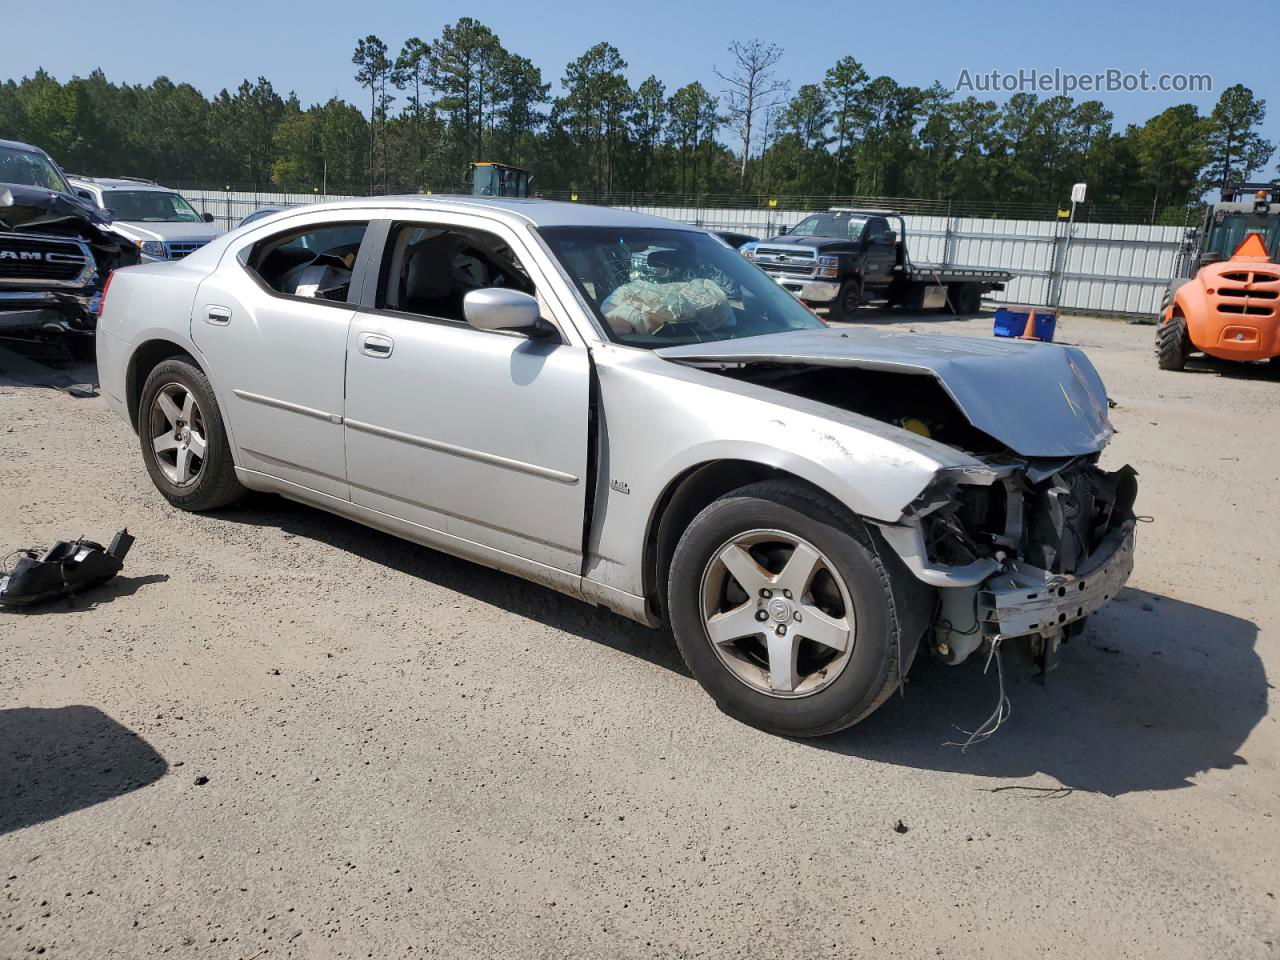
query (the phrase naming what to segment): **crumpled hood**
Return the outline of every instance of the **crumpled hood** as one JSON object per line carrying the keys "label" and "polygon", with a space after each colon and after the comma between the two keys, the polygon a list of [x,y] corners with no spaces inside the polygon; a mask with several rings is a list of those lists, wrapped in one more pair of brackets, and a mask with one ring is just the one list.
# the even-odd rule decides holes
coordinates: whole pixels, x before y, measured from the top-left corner
{"label": "crumpled hood", "polygon": [[795,331],[794,332],[658,349],[657,355],[676,362],[769,362],[860,368],[936,377],[972,425],[1024,457],[1062,457],[1089,454],[1102,450],[1114,432],[1107,415],[1108,403],[1105,388],[1089,358],[1079,348],[1033,342],[914,334],[864,329]]}
{"label": "crumpled hood", "polygon": [[88,225],[105,231],[111,223],[110,217],[77,199],[62,193],[42,188],[13,184],[0,184],[0,228],[7,227],[13,230],[35,230],[41,227],[72,222]]}

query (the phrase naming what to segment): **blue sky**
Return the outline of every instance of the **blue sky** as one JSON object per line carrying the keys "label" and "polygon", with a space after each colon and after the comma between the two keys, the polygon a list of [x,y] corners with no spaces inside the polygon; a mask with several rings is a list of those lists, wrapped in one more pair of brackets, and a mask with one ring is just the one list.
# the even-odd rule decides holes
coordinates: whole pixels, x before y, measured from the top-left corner
{"label": "blue sky", "polygon": [[873,74],[886,73],[903,83],[926,85],[937,79],[953,87],[964,68],[973,73],[1031,67],[1087,73],[1113,68],[1129,72],[1212,74],[1213,94],[1117,93],[1100,95],[1120,124],[1139,122],[1175,103],[1191,101],[1207,112],[1222,89],[1239,81],[1270,102],[1264,134],[1280,142],[1280,83],[1263,27],[1250,45],[1248,27],[1239,23],[1226,32],[1202,2],[1039,2],[840,2],[810,4],[777,0],[644,0],[560,0],[556,3],[496,0],[481,4],[426,3],[421,0],[307,0],[303,3],[233,0],[204,4],[134,0],[114,10],[95,0],[60,0],[56,28],[45,5],[2,0],[4,30],[24,39],[23,44],[5,43],[0,79],[28,74],[41,65],[62,80],[101,66],[114,81],[147,82],[159,74],[194,84],[208,95],[263,74],[282,92],[295,91],[306,104],[338,94],[361,106],[365,100],[352,78],[351,53],[357,38],[374,32],[395,51],[407,36],[435,37],[444,24],[471,13],[495,30],[507,47],[532,59],[557,87],[566,63],[603,39],[619,48],[634,84],[653,72],[671,89],[697,79],[714,92],[720,89],[711,64],[725,65],[727,41],[757,37],[778,43],[786,52],[779,71],[796,85],[817,80],[838,57],[852,54]]}

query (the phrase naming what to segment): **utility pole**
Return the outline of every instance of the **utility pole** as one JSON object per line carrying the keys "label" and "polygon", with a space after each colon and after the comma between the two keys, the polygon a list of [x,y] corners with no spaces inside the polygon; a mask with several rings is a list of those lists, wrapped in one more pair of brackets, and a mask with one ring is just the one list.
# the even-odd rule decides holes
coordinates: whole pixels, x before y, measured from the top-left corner
{"label": "utility pole", "polygon": [[[1082,182],[1073,185],[1071,193],[1071,204],[1066,235],[1059,267],[1057,271],[1056,283],[1051,291],[1050,301],[1048,305],[1057,308],[1060,304],[1062,290],[1065,280],[1072,237],[1074,230],[1074,221],[1077,204],[1084,202],[1086,194],[1087,184]],[[1054,282],[1051,276],[1051,284]]]}

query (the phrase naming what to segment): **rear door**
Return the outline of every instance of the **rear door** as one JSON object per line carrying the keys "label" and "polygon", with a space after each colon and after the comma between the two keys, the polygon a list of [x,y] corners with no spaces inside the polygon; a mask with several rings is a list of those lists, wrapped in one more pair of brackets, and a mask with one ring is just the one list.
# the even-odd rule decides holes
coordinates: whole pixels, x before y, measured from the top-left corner
{"label": "rear door", "polygon": [[339,219],[331,213],[326,218],[302,217],[303,222],[257,232],[241,246],[228,251],[218,269],[201,283],[194,306],[191,337],[208,362],[220,405],[238,452],[240,466],[342,499],[348,499],[342,419],[344,410],[344,372],[348,327],[355,312],[352,282],[369,224],[368,218],[347,215]]}
{"label": "rear door", "polygon": [[[580,572],[587,465],[590,367],[588,350],[564,319],[556,317],[526,239],[498,219],[445,213],[408,213],[390,226],[377,275],[372,272],[347,342],[346,456],[352,501],[465,541],[571,573]],[[479,330],[464,321],[461,302],[467,290],[493,286],[513,287],[539,296],[544,316],[561,330],[560,338],[534,341],[520,334]]]}

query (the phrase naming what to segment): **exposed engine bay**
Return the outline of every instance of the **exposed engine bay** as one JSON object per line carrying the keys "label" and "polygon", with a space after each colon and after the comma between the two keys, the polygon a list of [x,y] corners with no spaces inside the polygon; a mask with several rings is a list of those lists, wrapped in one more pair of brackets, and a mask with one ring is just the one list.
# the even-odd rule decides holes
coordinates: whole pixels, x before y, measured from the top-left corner
{"label": "exposed engine bay", "polygon": [[0,185],[0,336],[47,339],[69,337],[74,352],[90,351],[104,284],[112,269],[140,262],[137,245],[111,228],[110,217],[71,196],[43,188],[18,185]]}
{"label": "exposed engine bay", "polygon": [[1101,451],[1113,432],[1106,415],[1107,401],[1097,376],[1082,354],[1070,348],[1032,346],[1012,363],[1002,346],[967,340],[940,351],[933,337],[930,355],[916,349],[915,337],[895,335],[907,348],[891,354],[894,335],[870,331],[863,337],[871,349],[860,354],[857,344],[835,344],[840,352],[801,348],[794,356],[744,355],[747,341],[709,363],[700,356],[697,366],[881,421],[963,451],[982,465],[942,471],[894,523],[875,522],[879,532],[917,578],[939,590],[929,643],[935,658],[959,664],[981,646],[1026,636],[1043,671],[1051,667],[1060,642],[1083,628],[1084,618],[1107,602],[1123,584],[1132,566],[1136,472],[1129,466],[1109,472],[1097,466]]}

